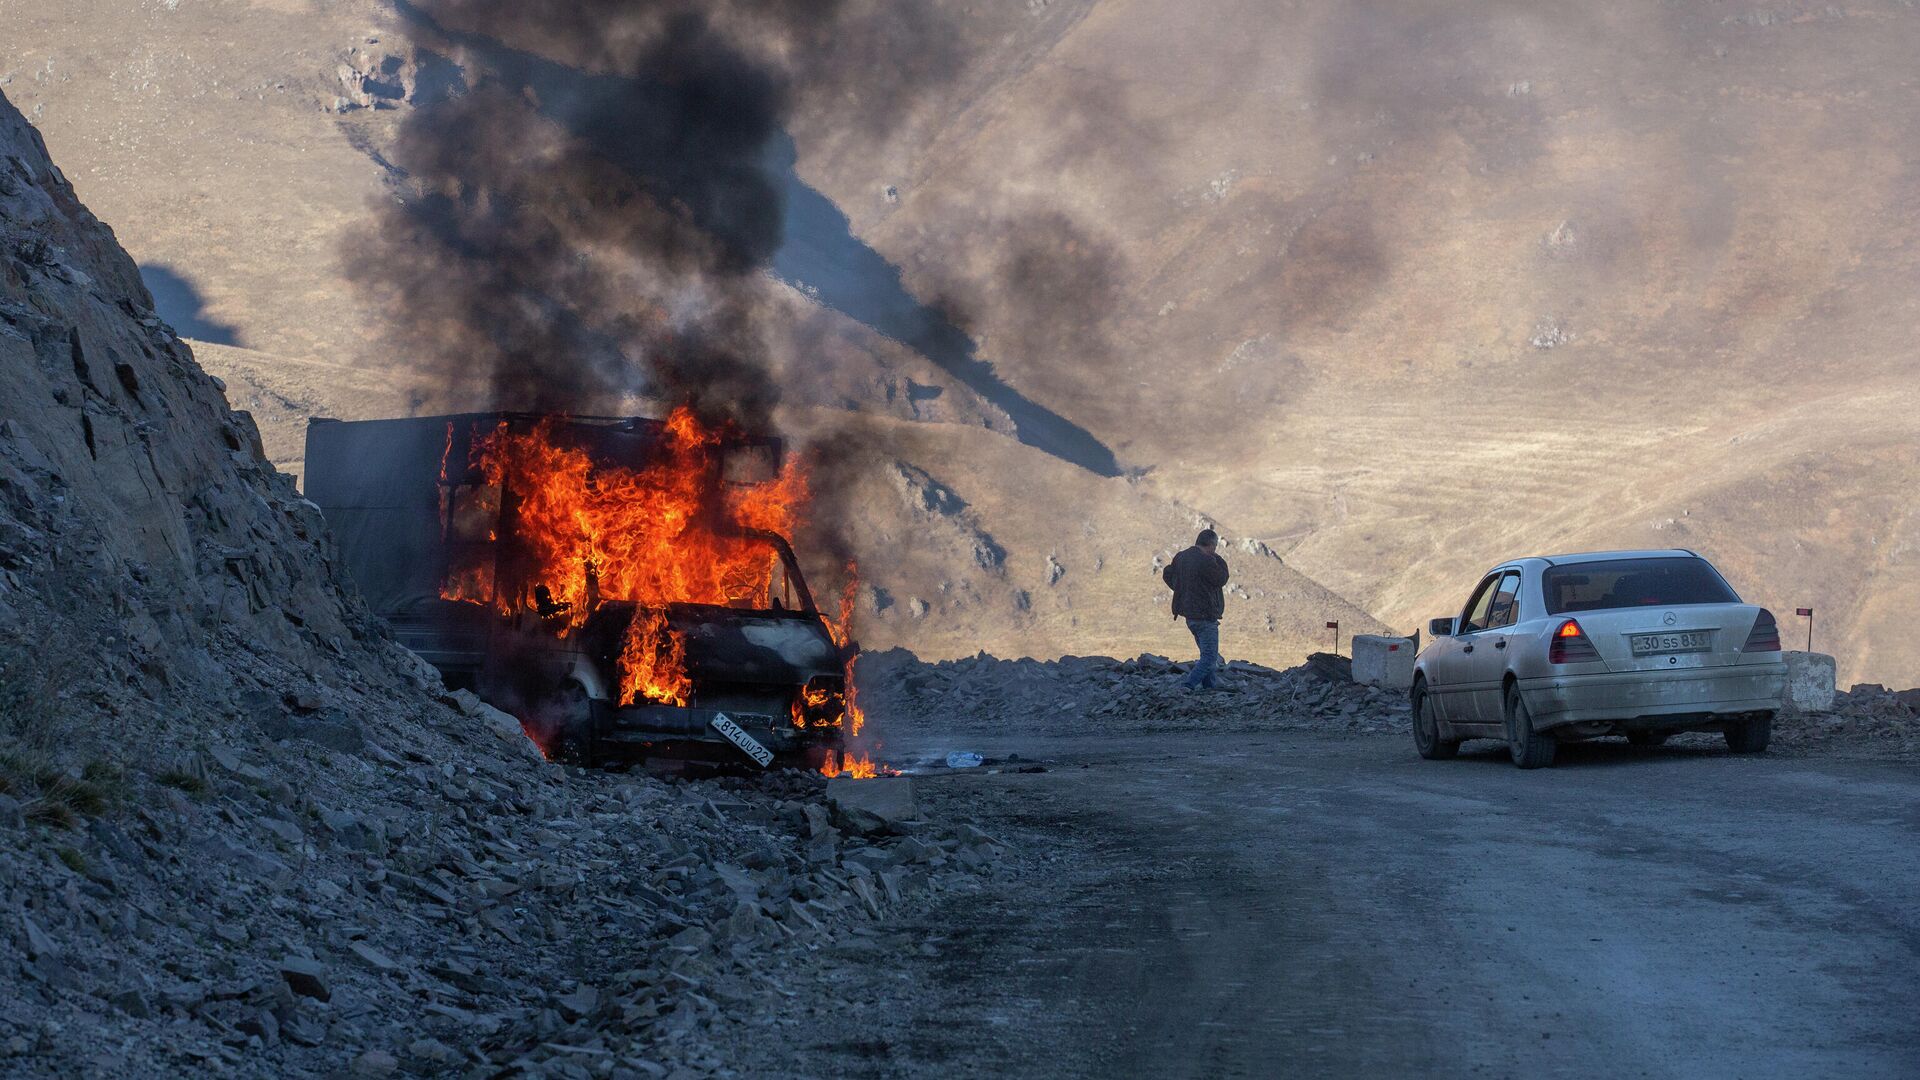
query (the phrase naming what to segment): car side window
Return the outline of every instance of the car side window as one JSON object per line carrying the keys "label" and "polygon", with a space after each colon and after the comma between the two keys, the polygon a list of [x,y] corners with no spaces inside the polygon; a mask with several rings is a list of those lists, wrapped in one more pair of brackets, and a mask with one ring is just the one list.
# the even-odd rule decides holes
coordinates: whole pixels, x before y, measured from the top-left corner
{"label": "car side window", "polygon": [[1498,585],[1493,591],[1493,599],[1489,611],[1487,624],[1488,628],[1496,628],[1508,626],[1516,621],[1518,604],[1517,597],[1520,584],[1520,575],[1516,572],[1508,572],[1501,579]]}
{"label": "car side window", "polygon": [[1480,585],[1469,601],[1462,618],[1458,634],[1466,634],[1486,629],[1489,610],[1494,596],[1494,586],[1499,579],[1499,575],[1489,575]]}

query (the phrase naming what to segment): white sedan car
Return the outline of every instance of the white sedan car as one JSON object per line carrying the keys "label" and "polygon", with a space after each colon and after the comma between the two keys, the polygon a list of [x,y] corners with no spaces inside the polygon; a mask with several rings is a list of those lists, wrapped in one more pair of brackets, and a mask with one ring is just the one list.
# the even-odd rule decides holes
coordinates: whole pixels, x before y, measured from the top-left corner
{"label": "white sedan car", "polygon": [[1744,603],[1711,564],[1689,550],[1590,553],[1514,560],[1486,572],[1458,616],[1431,620],[1432,642],[1417,657],[1411,699],[1416,747],[1424,758],[1451,758],[1466,738],[1505,740],[1521,769],[1551,765],[1558,742],[1621,734],[1637,744],[1656,745],[1677,731],[1718,730],[1735,753],[1764,752],[1786,685],[1777,624],[1767,609]]}

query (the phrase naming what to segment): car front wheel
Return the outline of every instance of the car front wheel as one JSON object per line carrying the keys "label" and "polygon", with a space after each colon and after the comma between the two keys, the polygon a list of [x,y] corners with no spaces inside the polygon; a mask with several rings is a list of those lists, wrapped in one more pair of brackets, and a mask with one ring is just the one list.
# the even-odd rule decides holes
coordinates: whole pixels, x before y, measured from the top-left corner
{"label": "car front wheel", "polygon": [[1724,730],[1724,737],[1731,752],[1738,754],[1757,754],[1765,752],[1770,742],[1773,714],[1768,712],[1758,714],[1745,720],[1731,723]]}
{"label": "car front wheel", "polygon": [[1516,685],[1507,689],[1505,711],[1509,745],[1514,763],[1521,769],[1534,769],[1550,766],[1554,758],[1557,744],[1552,737],[1538,733],[1533,728],[1530,711]]}
{"label": "car front wheel", "polygon": [[1442,740],[1439,734],[1436,706],[1424,683],[1415,683],[1412,694],[1413,731],[1417,750],[1422,758],[1432,760],[1452,759],[1456,756],[1461,742]]}

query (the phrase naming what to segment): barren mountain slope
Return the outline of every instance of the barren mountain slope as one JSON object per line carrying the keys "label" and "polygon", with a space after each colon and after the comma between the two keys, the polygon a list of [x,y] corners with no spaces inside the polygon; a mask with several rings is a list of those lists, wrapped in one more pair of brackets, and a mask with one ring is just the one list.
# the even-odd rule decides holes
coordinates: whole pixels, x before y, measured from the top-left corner
{"label": "barren mountain slope", "polygon": [[[1120,0],[1096,5],[1040,58],[935,128],[900,135],[915,147],[895,205],[876,198],[867,159],[815,157],[802,163],[923,291],[980,284],[976,315],[985,348],[1019,384],[1108,440],[1159,489],[1199,506],[1228,507],[1302,569],[1402,627],[1454,608],[1480,568],[1519,552],[1681,542],[1720,558],[1745,592],[1778,608],[1814,605],[1846,678],[1914,681],[1920,642],[1884,613],[1920,601],[1920,531],[1901,496],[1915,481],[1916,202],[1920,202],[1920,99],[1911,58],[1920,47],[1920,12],[1901,2],[1799,9],[1657,4],[1213,4]],[[995,285],[1031,259],[1033,208],[1063,208],[1075,227],[1046,254],[1102,281],[1099,335],[1038,349],[1020,289]]]}
{"label": "barren mountain slope", "polygon": [[182,335],[290,356],[338,358],[356,353],[367,332],[367,318],[345,277],[355,271],[338,253],[343,227],[366,216],[367,202],[381,192],[381,169],[350,141],[353,131],[321,108],[342,92],[335,70],[348,51],[376,35],[376,4],[367,0],[183,0],[176,2],[43,3],[38,0],[0,0],[0,84],[44,135],[88,203],[112,222],[152,286],[164,274],[159,298]]}
{"label": "barren mountain slope", "polygon": [[[1920,44],[1920,12],[1898,1],[1800,9],[1657,4],[1356,5],[1055,0],[1048,4],[937,5],[963,62],[887,127],[867,122],[858,97],[796,118],[799,166],[923,297],[942,297],[1014,388],[1092,431],[1168,506],[1191,506],[1285,554],[1290,565],[1404,630],[1455,605],[1477,570],[1514,552],[1684,542],[1720,559],[1743,592],[1778,609],[1815,605],[1844,679],[1913,682],[1920,644],[1893,614],[1920,599],[1919,533],[1896,495],[1913,482],[1919,116],[1911,58]],[[86,195],[119,221],[139,258],[178,267],[243,346],[328,363],[376,355],[340,237],[383,183],[377,153],[396,112],[327,113],[339,56],[395,29],[374,3],[37,4],[0,0],[13,92],[40,119]],[[796,301],[797,323],[821,332],[820,364],[793,375],[797,402],[999,427],[1008,421],[952,380],[839,316]],[[1085,652],[1087,623],[1125,627],[1153,590],[1116,592],[1101,619],[1049,620],[995,601],[947,627],[938,613],[896,627],[904,643],[942,651]],[[1105,480],[1068,473],[1045,503],[1007,498],[989,528],[1019,567],[1081,542],[1072,520],[1127,535]],[[247,361],[274,393],[349,417],[379,406],[351,380],[318,380],[302,365]],[[985,507],[995,453],[913,462]],[[926,596],[975,570],[915,559],[892,568],[893,589]],[[276,460],[293,462],[294,410],[284,439],[261,410]]]}
{"label": "barren mountain slope", "polygon": [[[1182,623],[1174,622],[1160,568],[1204,526],[1222,529],[1231,573],[1221,650],[1229,658],[1274,662],[1331,645],[1327,621],[1339,620],[1343,652],[1352,634],[1390,632],[1360,607],[1293,570],[1268,548],[1236,531],[1233,523],[1181,506],[1126,478],[1091,481],[1075,467],[981,428],[874,420],[858,433],[900,456],[860,475],[853,498],[839,501],[857,509],[845,526],[863,560],[860,637],[866,647],[907,646],[927,656],[964,656],[983,650],[1009,656],[1191,654],[1195,646]],[[845,424],[817,413],[792,422]]]}

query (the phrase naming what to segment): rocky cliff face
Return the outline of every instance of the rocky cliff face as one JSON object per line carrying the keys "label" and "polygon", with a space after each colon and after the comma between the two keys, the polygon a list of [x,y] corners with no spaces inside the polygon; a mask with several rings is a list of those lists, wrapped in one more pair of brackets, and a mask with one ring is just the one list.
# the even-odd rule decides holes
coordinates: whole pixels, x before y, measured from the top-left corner
{"label": "rocky cliff face", "polygon": [[298,688],[346,673],[377,680],[396,660],[330,562],[319,513],[265,460],[252,419],[229,409],[218,384],[198,367],[188,349],[159,318],[132,262],[50,161],[38,134],[0,97],[0,434],[0,671],[15,737],[44,739],[55,725],[85,734],[99,729],[78,719],[170,706],[219,711],[244,687],[238,657],[264,663]]}
{"label": "rocky cliff face", "polygon": [[[674,784],[645,774],[569,773],[542,761],[512,718],[444,688],[388,639],[342,582],[318,513],[264,460],[255,429],[154,312],[132,262],[51,164],[37,132],[0,96],[0,913],[0,1075],[124,1077],[508,1074],[646,1076],[714,1070],[783,1048],[765,1030],[792,1021],[790,1000],[838,1002],[835,971],[816,962],[822,945],[974,881],[995,850],[986,835],[917,822],[907,831],[810,774]],[[891,806],[913,808],[897,780]]]}

